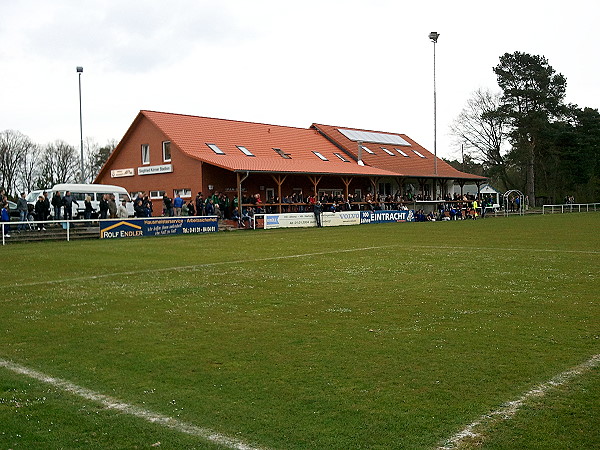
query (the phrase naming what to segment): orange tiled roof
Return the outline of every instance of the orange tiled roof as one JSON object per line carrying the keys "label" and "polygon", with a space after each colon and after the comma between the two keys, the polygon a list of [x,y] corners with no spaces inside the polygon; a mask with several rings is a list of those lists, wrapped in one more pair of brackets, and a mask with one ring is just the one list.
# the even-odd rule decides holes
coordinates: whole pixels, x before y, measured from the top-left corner
{"label": "orange tiled roof", "polygon": [[[358,160],[358,143],[350,139],[340,132],[340,129],[394,136],[399,136],[410,144],[410,146],[394,145],[364,141],[363,145],[375,154],[370,154],[365,151],[361,151],[361,158],[365,164],[394,172],[397,176],[434,178],[434,155],[416,142],[404,134],[396,133],[389,133],[317,124],[313,124],[311,128],[319,131],[333,143]],[[454,168],[438,157],[437,164],[437,177],[473,180],[484,180],[487,178],[462,172]],[[407,157],[400,155],[398,149],[408,155]],[[383,148],[392,152],[394,156],[389,155]],[[420,153],[424,158],[419,155],[413,151]]]}
{"label": "orange tiled roof", "polygon": [[[149,111],[139,112],[153,123],[183,152],[191,157],[228,170],[237,171],[350,175],[379,176],[396,176],[386,169],[359,165],[348,157],[349,162],[342,162],[334,153],[344,154],[314,129],[306,129],[264,124]],[[215,144],[225,155],[217,154],[206,145]],[[255,157],[247,156],[236,146],[245,146]],[[284,153],[289,154],[291,159],[284,159],[273,148],[281,149]],[[323,161],[312,152],[317,151],[329,160]]]}

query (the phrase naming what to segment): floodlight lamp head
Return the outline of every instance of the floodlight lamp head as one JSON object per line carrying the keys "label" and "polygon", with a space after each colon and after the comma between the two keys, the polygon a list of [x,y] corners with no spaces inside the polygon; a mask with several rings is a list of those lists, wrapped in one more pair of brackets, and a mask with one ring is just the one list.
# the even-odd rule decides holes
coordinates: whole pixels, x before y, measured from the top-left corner
{"label": "floodlight lamp head", "polygon": [[430,32],[428,37],[430,38],[432,42],[437,43],[437,39],[438,40],[440,34],[436,32]]}
{"label": "floodlight lamp head", "polygon": [[81,66],[77,66],[76,69],[77,73],[82,73],[83,71],[83,67]]}

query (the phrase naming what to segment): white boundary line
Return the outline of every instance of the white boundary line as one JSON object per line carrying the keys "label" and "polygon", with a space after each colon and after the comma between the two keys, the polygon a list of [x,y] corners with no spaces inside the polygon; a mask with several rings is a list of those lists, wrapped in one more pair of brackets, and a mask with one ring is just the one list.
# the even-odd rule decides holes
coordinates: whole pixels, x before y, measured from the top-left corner
{"label": "white boundary line", "polygon": [[115,273],[84,276],[70,279],[47,280],[3,286],[5,288],[15,287],[16,288],[48,284],[58,284],[68,282],[74,282],[82,280],[89,280],[132,275],[137,275],[145,273],[152,273],[191,270],[198,270],[204,268],[224,265],[249,263],[287,259],[299,258],[360,251],[393,247],[388,245],[384,246],[373,246],[360,248],[346,249],[335,249],[337,250],[291,255],[286,255],[260,258],[224,261],[209,263],[181,266],[163,267],[149,269],[138,269],[134,271],[117,272]]}
{"label": "white boundary line", "polygon": [[595,367],[600,365],[600,353],[579,365],[557,375],[550,380],[530,390],[517,399],[506,403],[499,409],[483,415],[450,438],[441,446],[437,447],[438,450],[448,450],[461,448],[469,442],[473,440],[477,441],[484,438],[483,433],[492,426],[503,421],[512,419],[523,405],[530,399],[534,397],[542,397],[551,389],[566,384],[576,377],[581,375]]}
{"label": "white boundary line", "polygon": [[18,288],[30,286],[58,284],[69,282],[78,282],[84,280],[91,280],[122,276],[135,275],[146,273],[152,273],[191,270],[197,270],[208,267],[233,264],[239,264],[309,257],[352,252],[398,247],[402,247],[408,249],[460,250],[461,251],[469,250],[476,251],[500,251],[504,252],[515,251],[549,253],[600,254],[600,251],[547,249],[533,249],[519,248],[513,249],[489,247],[453,246],[430,246],[424,245],[408,246],[401,244],[391,244],[393,245],[373,246],[359,248],[343,249],[310,253],[259,258],[227,261],[190,265],[145,269],[138,269],[134,271],[128,271],[61,279],[37,281],[15,285],[10,285],[0,286],[3,288],[9,288],[13,287]]}
{"label": "white boundary line", "polygon": [[170,429],[196,437],[237,450],[259,450],[259,447],[253,447],[237,439],[220,434],[209,429],[196,426],[165,415],[122,402],[112,397],[98,393],[65,380],[53,377],[10,361],[0,358],[0,366],[19,374],[24,375],[90,401],[101,404],[105,409],[114,410],[139,418],[153,424],[158,424]]}

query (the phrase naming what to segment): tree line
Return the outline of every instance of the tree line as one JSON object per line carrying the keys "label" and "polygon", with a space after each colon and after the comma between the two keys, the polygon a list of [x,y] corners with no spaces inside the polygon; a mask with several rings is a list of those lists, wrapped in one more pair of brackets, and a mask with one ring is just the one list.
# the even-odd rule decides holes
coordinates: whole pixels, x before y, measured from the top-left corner
{"label": "tree line", "polygon": [[519,52],[502,54],[498,65],[493,68],[500,90],[496,92],[480,88],[472,96],[451,127],[451,132],[456,139],[456,144],[464,149],[463,161],[450,161],[457,169],[489,177],[498,190],[518,189],[526,194],[531,205],[547,202],[562,202],[563,198],[573,196],[579,202],[591,202],[600,200],[600,115],[597,109],[565,103],[566,78],[554,70],[545,57]]}
{"label": "tree line", "polygon": [[[5,189],[9,197],[16,198],[20,192],[29,192],[36,189],[48,188],[59,183],[75,183],[81,181],[81,154],[79,149],[61,140],[44,145],[39,145],[35,143],[27,136],[18,131],[12,130],[6,130],[0,133],[0,187]],[[116,140],[109,141],[106,145],[101,146],[88,137],[84,144],[84,182],[91,184],[106,160],[117,144]]]}

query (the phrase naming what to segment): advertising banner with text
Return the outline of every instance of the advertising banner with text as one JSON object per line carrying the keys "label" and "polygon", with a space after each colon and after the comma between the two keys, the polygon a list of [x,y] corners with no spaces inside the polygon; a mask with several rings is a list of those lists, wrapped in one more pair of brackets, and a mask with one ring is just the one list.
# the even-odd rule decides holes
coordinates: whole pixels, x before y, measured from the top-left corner
{"label": "advertising banner with text", "polygon": [[[316,227],[316,221],[314,213],[308,213],[269,214],[265,215],[264,229],[297,227]],[[347,212],[340,212],[332,213],[330,212],[322,213],[321,217],[322,225],[327,226],[356,225],[360,224],[360,211],[349,211]]]}
{"label": "advertising banner with text", "polygon": [[414,210],[378,210],[374,211],[361,211],[361,215],[360,220],[361,224],[394,222],[414,222]]}
{"label": "advertising banner with text", "polygon": [[190,234],[212,232],[218,231],[218,219],[214,216],[207,216],[205,217],[167,217],[145,218],[134,218],[123,220],[104,220],[100,222],[100,237],[106,239],[146,236],[156,236],[178,234]]}

